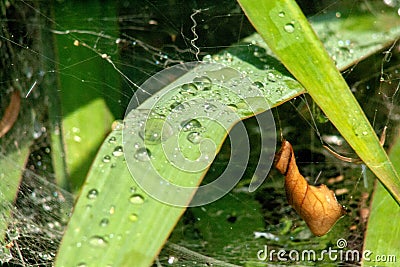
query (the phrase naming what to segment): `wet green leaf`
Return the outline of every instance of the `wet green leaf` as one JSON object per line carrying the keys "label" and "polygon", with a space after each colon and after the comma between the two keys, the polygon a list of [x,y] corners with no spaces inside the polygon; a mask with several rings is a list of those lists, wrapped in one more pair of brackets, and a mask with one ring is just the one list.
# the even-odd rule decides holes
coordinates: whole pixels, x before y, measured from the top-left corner
{"label": "wet green leaf", "polygon": [[[151,177],[150,170],[143,164],[131,170],[135,180],[133,180],[119,149],[123,146],[121,130],[114,130],[106,139],[97,156],[81,192],[57,256],[56,266],[94,265],[107,264],[118,266],[150,266],[184,211],[185,207],[176,207],[157,201],[141,189],[137,181]],[[216,55],[204,57],[205,62],[221,63],[245,73],[253,82],[253,86],[262,92],[264,102],[257,98],[248,99],[258,108],[256,113],[286,101],[304,92],[303,87],[297,82],[292,77],[265,46],[264,42],[254,36],[245,40],[243,46],[234,46]],[[170,182],[182,185],[196,185],[200,183],[206,171],[185,172],[168,163],[155,135],[144,132],[141,136],[137,131],[130,138],[139,140],[146,137],[149,151],[138,147],[135,155],[127,155],[139,161],[151,160],[157,170],[162,170],[168,177]],[[209,130],[204,133],[219,147],[226,136],[225,130],[208,121],[204,120],[199,122]],[[180,103],[170,102],[179,91],[174,89],[180,81],[174,81],[165,86],[157,95],[159,96],[166,92],[170,92],[170,98],[165,97],[165,101],[158,102],[160,110],[178,107]],[[255,112],[246,104],[238,100],[231,106],[240,119],[253,116]],[[158,101],[155,95],[131,113],[139,117]],[[190,149],[187,141],[181,152],[189,158],[198,156],[199,150]],[[190,197],[182,200],[169,191],[171,200],[189,203]],[[286,33],[284,27],[273,38],[280,41]],[[334,79],[338,78],[336,67],[330,62],[330,69],[334,68]],[[153,121],[148,127],[159,130],[157,123]],[[373,133],[366,133],[374,142],[378,140]],[[185,94],[190,95],[190,86],[183,87]],[[188,135],[178,136],[180,145]],[[320,78],[326,80],[327,84],[333,80],[325,75]],[[318,60],[320,50],[316,50],[313,60]],[[214,88],[208,92],[203,92],[201,99],[213,92]],[[338,60],[338,66],[345,66],[349,63]],[[193,126],[194,122],[186,121],[182,127],[186,127],[187,123]],[[223,77],[230,76],[228,68]],[[279,18],[279,12],[271,15]],[[294,59],[299,61],[296,53]],[[305,37],[298,34],[299,39]],[[358,60],[363,55],[357,55]],[[236,122],[232,120],[231,127]],[[293,57],[294,52],[288,54]],[[359,114],[363,111],[356,110]],[[294,41],[290,38],[289,43]]]}
{"label": "wet green leaf", "polygon": [[[261,1],[255,2],[248,0],[238,0],[247,16],[274,53],[278,56],[287,68],[307,90],[310,95],[364,162],[375,174],[391,193],[394,198],[400,203],[400,179],[365,115],[336,66],[299,8],[295,1]],[[398,27],[394,27],[392,38],[396,38],[399,31]],[[369,31],[367,34],[373,37]]]}
{"label": "wet green leaf", "polygon": [[[363,250],[368,251],[367,258],[362,259],[364,266],[376,266],[378,262],[379,266],[391,266],[400,259],[400,250],[398,244],[400,236],[400,231],[399,227],[400,221],[400,207],[387,191],[381,183],[377,181],[375,186],[367,229]],[[389,153],[391,159],[396,170],[400,171],[400,159],[398,155],[400,155],[400,139],[398,134],[395,142]]]}

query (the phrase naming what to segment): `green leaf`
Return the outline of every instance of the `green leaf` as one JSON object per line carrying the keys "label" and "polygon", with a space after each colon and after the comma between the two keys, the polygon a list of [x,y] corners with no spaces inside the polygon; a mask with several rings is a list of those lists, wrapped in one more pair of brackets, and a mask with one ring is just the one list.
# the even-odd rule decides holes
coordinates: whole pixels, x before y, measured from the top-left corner
{"label": "green leaf", "polygon": [[[131,170],[135,180],[131,176],[121,154],[122,138],[118,124],[117,129],[113,131],[103,144],[93,164],[75,207],[74,212],[67,229],[56,259],[56,266],[92,265],[107,264],[118,266],[149,266],[157,255],[185,208],[164,204],[142,190],[137,182],[151,177],[150,168],[139,164]],[[236,45],[216,55],[204,57],[205,62],[220,63],[246,73],[252,80],[264,99],[250,97],[246,99],[258,109],[252,110],[238,98],[232,108],[240,119],[248,117],[286,101],[304,92],[303,88],[286,70],[266,47],[264,43],[255,35],[244,41],[244,45]],[[170,182],[182,185],[196,185],[200,183],[206,171],[185,172],[167,163],[159,145],[147,142],[146,144],[151,153],[151,161],[157,169],[167,175]],[[172,101],[181,91],[174,88],[186,77],[182,75],[178,80],[173,80],[161,87],[159,92],[130,114],[138,115],[134,117],[146,116],[150,107],[157,102],[159,111],[180,105]],[[218,150],[226,134],[226,130],[206,120],[200,120],[201,124],[207,129],[202,133],[215,143]],[[164,118],[156,116],[146,127],[149,132],[135,131],[130,137],[131,147],[136,145],[134,141],[153,136],[151,129],[159,129],[157,120]],[[178,137],[182,152],[189,158],[197,158],[199,151],[185,143],[186,133]],[[212,93],[221,89],[213,89],[202,93],[200,99],[209,99]],[[190,198],[181,199],[170,192],[171,199],[180,202],[189,202]],[[150,156],[145,150],[141,150],[143,158]],[[345,66],[349,63],[343,63],[339,58],[338,65]],[[132,160],[135,155],[127,154],[128,160]],[[227,67],[224,77],[231,75]],[[124,149],[128,150],[130,146],[124,143]],[[193,75],[195,68],[186,75]],[[163,96],[164,101],[159,101],[159,96]],[[169,95],[163,94],[169,91]],[[234,121],[229,125],[233,126]]]}
{"label": "green leaf", "polygon": [[239,0],[244,12],[271,49],[280,59],[286,67],[307,90],[307,91],[366,165],[370,168],[391,193],[398,203],[400,203],[400,180],[387,155],[380,143],[372,127],[358,103],[352,94],[347,84],[305,17],[295,2],[287,0],[283,1],[263,1]]}
{"label": "green leaf", "polygon": [[19,149],[21,150],[15,150],[8,153],[4,155],[0,152],[0,178],[2,181],[0,184],[0,233],[0,243],[4,242],[5,234],[10,220],[11,214],[11,207],[12,207],[16,197],[22,177],[24,165],[29,155],[29,146],[25,145]]}
{"label": "green leaf", "polygon": [[[154,131],[161,130],[158,123],[162,126],[168,125],[160,114],[175,104],[177,95],[184,95],[187,102],[198,100],[209,101],[212,97],[232,104],[231,113],[235,114],[236,121],[222,115],[218,123],[203,117],[197,122],[202,124],[202,136],[219,146],[223,143],[227,132],[237,121],[266,110],[269,106],[265,101],[265,96],[254,97],[254,94],[272,94],[264,86],[262,82],[254,84],[244,84],[246,91],[238,86],[242,96],[212,83],[211,88],[199,91],[196,95],[186,94],[190,88],[186,88],[187,82],[194,79],[198,73],[204,73],[213,80],[239,81],[243,80],[238,71],[228,68],[212,68],[213,64],[206,64],[206,68],[199,65],[178,78],[172,83],[168,82],[154,97],[150,98],[130,113],[129,117],[125,122],[129,135],[124,137],[124,152],[128,164],[133,161],[129,166],[136,180],[132,179],[122,155],[121,130],[113,131],[101,148],[85,183],[64,237],[57,257],[56,266],[69,266],[81,263],[89,263],[96,265],[106,262],[121,266],[132,264],[136,266],[148,266],[152,262],[185,209],[185,205],[189,203],[195,190],[183,195],[170,189],[162,187],[159,183],[155,183],[157,176],[154,170],[162,172],[164,178],[172,184],[187,186],[198,186],[207,171],[207,167],[197,171],[192,170],[191,164],[179,169],[169,161],[174,147],[180,147],[183,155],[189,159],[196,159],[200,155],[199,144],[188,143],[189,132],[182,132],[173,138],[168,139],[162,144],[151,140]],[[271,105],[275,105],[302,92],[302,87],[290,77],[275,70],[272,74],[281,76],[280,86]],[[240,60],[236,55],[224,53],[222,57],[232,59],[253,78],[264,72],[249,64]],[[157,200],[141,189],[145,181],[150,181],[150,189],[157,189],[170,203],[181,207],[175,207]],[[149,107],[156,113],[146,121],[146,129],[142,129],[143,118],[147,118]],[[148,152],[137,145],[145,139]],[[147,164],[145,159],[151,155],[151,165]],[[210,158],[214,157],[219,147],[212,151]],[[186,111],[189,118],[195,114]],[[178,141],[180,145],[175,144],[173,140]],[[107,249],[107,253],[100,252]],[[182,125],[179,119],[177,124]],[[194,166],[200,165],[201,161]],[[158,75],[156,81],[160,80]]]}
{"label": "green leaf", "polygon": [[[52,141],[55,171],[58,182],[61,186],[71,188],[73,192],[79,190],[95,157],[96,153],[105,137],[109,132],[110,125],[115,118],[121,116],[122,112],[118,104],[108,102],[108,100],[115,101],[120,98],[120,90],[108,86],[110,84],[118,88],[119,82],[119,76],[110,64],[104,63],[105,59],[92,50],[88,48],[87,44],[95,44],[99,50],[116,60],[119,58],[113,51],[114,47],[108,45],[106,35],[100,38],[95,31],[83,34],[79,31],[82,18],[97,14],[108,17],[116,16],[116,6],[112,4],[105,6],[99,1],[91,1],[90,8],[86,7],[87,3],[75,1],[73,2],[58,4],[61,6],[55,8],[55,20],[60,21],[65,17],[64,8],[72,8],[80,12],[71,13],[67,22],[63,24],[63,28],[79,29],[68,34],[57,28],[56,43],[58,66],[52,67],[60,70],[59,83],[59,90],[53,86],[54,92],[49,92],[55,101],[51,105],[50,116],[53,122]],[[107,29],[107,33],[117,35],[118,27],[116,21],[102,21],[101,29]],[[62,121],[57,121],[62,116]],[[100,25],[93,25],[94,28]]]}
{"label": "green leaf", "polygon": [[[385,189],[383,185],[378,181],[377,181],[374,192],[372,202],[364,246],[363,250],[371,252],[366,255],[368,259],[364,258],[363,261],[364,266],[376,266],[377,262],[381,266],[392,266],[400,257],[399,241],[400,237],[400,230],[398,226],[400,225],[400,207]],[[400,139],[398,134],[395,143],[391,149],[389,154],[394,166],[397,171],[400,171],[400,159],[398,155],[400,155]],[[380,259],[375,257],[381,257]]]}

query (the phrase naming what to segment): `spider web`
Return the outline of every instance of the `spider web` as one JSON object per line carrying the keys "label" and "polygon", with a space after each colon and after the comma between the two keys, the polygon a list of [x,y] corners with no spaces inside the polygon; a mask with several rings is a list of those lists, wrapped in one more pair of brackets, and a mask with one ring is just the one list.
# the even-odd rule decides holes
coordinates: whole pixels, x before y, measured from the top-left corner
{"label": "spider web", "polygon": [[[2,210],[11,210],[12,216],[1,216],[0,221],[8,226],[0,253],[0,262],[25,266],[52,266],[57,249],[73,207],[74,195],[56,184],[51,158],[50,134],[51,122],[48,114],[51,96],[40,86],[47,80],[55,80],[57,75],[80,81],[87,86],[85,90],[96,90],[114,106],[116,116],[122,118],[124,109],[139,85],[156,72],[177,63],[197,60],[235,44],[254,31],[235,1],[223,1],[217,4],[213,1],[175,1],[173,5],[166,1],[118,2],[116,15],[106,11],[113,5],[104,3],[99,11],[97,5],[88,4],[89,13],[86,17],[76,18],[77,3],[56,2],[51,12],[41,3],[26,1],[7,1],[1,4],[2,9],[0,45],[2,55],[14,55],[2,59],[0,110],[2,116],[12,93],[16,88],[26,100],[19,117],[23,122],[15,126],[10,135],[0,139],[0,161],[21,174],[18,194],[12,202],[1,193]],[[330,144],[340,153],[351,153],[350,149],[308,96],[301,96],[278,108],[275,112],[285,138],[299,141],[294,149],[298,151],[299,165],[303,173],[310,178],[310,182],[331,184],[341,202],[352,210],[350,215],[355,226],[348,238],[354,247],[361,250],[365,219],[359,216],[360,209],[367,208],[373,180],[361,167],[339,162],[321,148],[321,142]],[[359,73],[367,67],[361,63],[346,71],[345,75],[378,133],[388,125],[387,145],[399,124],[399,85],[397,46],[393,46],[371,60],[376,67],[373,78],[360,78]],[[154,266],[191,266],[208,264],[231,266],[227,262],[243,263],[241,252],[234,249],[210,253],[205,246],[196,245],[201,236],[192,236],[193,240],[182,240],[180,234],[172,234],[171,242],[160,255]],[[263,186],[255,197],[264,213],[264,218],[268,225],[266,235],[282,230],[286,223],[301,225],[300,221],[283,200],[284,192],[272,186]],[[64,38],[66,51],[84,49],[92,52],[73,62],[62,63],[49,57],[46,51],[50,46],[41,39],[47,36],[55,39]],[[92,77],[90,73],[78,73],[75,66],[87,64],[95,60],[121,78],[124,89],[118,100],[109,92],[117,90],[118,85]],[[29,154],[23,169],[8,156],[24,144],[29,144]],[[337,5],[343,5],[342,1],[331,1],[324,6],[304,4],[302,8],[310,14],[320,14]],[[225,201],[240,202],[245,182],[226,197]],[[198,208],[188,211],[182,220],[193,224],[202,209]],[[177,227],[177,232],[197,231],[200,224],[192,226],[183,223]],[[259,247],[262,242],[254,241],[254,235],[239,240]],[[270,179],[272,185],[281,183],[279,177],[272,172]],[[395,1],[382,1],[394,10],[400,8]],[[371,6],[375,1],[364,1],[365,8],[375,11]],[[244,200],[245,207],[253,208],[254,200]],[[274,198],[261,197],[272,190],[276,193]],[[97,85],[105,85],[110,91],[100,91]],[[227,219],[234,222],[237,215],[231,213]],[[352,179],[342,180],[338,177],[351,175]],[[213,215],[211,207],[205,218]],[[227,246],[235,247],[233,239]],[[289,218],[284,221],[275,219],[279,217]],[[302,123],[297,122],[299,117],[305,118]],[[118,31],[113,28],[112,24],[118,24]],[[271,205],[275,205],[275,212],[271,212]],[[297,129],[308,129],[306,134]],[[0,177],[9,175],[0,171]],[[54,19],[52,12],[56,12],[58,17]],[[251,120],[248,125],[252,128]]]}

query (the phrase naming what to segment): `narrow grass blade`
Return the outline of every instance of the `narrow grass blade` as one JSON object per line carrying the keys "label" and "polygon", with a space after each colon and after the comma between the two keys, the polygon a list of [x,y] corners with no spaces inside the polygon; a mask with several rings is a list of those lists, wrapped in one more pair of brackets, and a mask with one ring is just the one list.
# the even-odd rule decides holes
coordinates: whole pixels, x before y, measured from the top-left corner
{"label": "narrow grass blade", "polygon": [[13,207],[18,191],[21,180],[22,179],[23,169],[29,154],[29,146],[24,146],[19,150],[15,150],[11,152],[6,154],[0,153],[0,177],[1,181],[0,186],[0,245],[4,240],[6,231],[10,220],[11,212],[11,207]]}
{"label": "narrow grass blade", "polygon": [[[366,258],[363,259],[363,266],[376,266],[377,262],[381,266],[393,266],[400,258],[400,249],[398,245],[400,237],[400,207],[388,193],[380,182],[376,182],[370,213],[363,251],[369,251]],[[400,135],[397,133],[397,139],[394,144],[389,153],[393,164],[398,173],[400,170]]]}
{"label": "narrow grass blade", "polygon": [[348,87],[345,81],[300,9],[294,1],[285,0],[277,1],[264,1],[238,0],[244,11],[257,30],[272,50],[280,59],[286,67],[307,90],[312,97],[363,161],[376,175],[391,193],[398,203],[400,203],[400,180],[389,159],[364,113]]}

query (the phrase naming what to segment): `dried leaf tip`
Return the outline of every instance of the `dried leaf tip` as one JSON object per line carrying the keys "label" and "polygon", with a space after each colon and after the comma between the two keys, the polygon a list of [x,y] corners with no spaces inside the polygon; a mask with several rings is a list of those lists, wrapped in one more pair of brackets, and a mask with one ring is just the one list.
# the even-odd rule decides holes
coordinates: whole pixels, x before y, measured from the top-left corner
{"label": "dried leaf tip", "polygon": [[297,166],[292,146],[288,141],[284,140],[280,151],[276,154],[275,161],[275,166],[281,173],[285,175],[285,185],[286,195],[288,202],[296,211],[307,224],[313,234],[320,236],[325,235],[345,213],[343,206],[339,204],[333,192],[325,185],[316,186],[310,185],[300,173]]}
{"label": "dried leaf tip", "polygon": [[6,134],[13,126],[17,119],[20,109],[20,104],[21,100],[20,98],[20,94],[18,90],[15,90],[12,94],[10,100],[10,104],[9,104],[4,112],[3,116],[0,121],[0,138]]}

